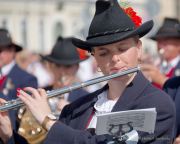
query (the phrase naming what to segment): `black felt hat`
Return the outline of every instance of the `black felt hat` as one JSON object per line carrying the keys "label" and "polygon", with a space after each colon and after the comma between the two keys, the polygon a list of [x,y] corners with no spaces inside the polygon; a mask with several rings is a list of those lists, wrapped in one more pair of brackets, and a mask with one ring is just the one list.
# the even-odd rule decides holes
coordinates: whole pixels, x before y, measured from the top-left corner
{"label": "black felt hat", "polygon": [[156,40],[160,38],[180,38],[180,21],[179,23],[178,19],[172,18],[165,18],[163,23],[162,25],[154,36],[151,37],[151,39]]}
{"label": "black felt hat", "polygon": [[78,47],[86,50],[91,51],[91,48],[95,46],[99,46],[113,43],[134,36],[139,35],[139,37],[141,37],[148,33],[152,28],[153,26],[153,22],[152,20],[145,23],[138,27],[136,27],[134,23],[131,19],[124,11],[120,6],[117,1],[118,0],[112,0],[106,1],[102,0],[98,0],[96,3],[96,11],[93,19],[90,26],[88,36],[85,41],[75,38],[73,39],[73,43]]}
{"label": "black felt hat", "polygon": [[18,52],[22,50],[22,47],[18,45],[13,42],[9,32],[8,31],[8,30],[1,28],[0,29],[0,47],[7,48],[9,47],[7,46],[14,46],[17,53]]}
{"label": "black felt hat", "polygon": [[75,47],[72,43],[72,38],[70,38],[72,37],[66,38],[59,37],[57,41],[54,46],[50,55],[43,56],[41,56],[45,59],[51,62],[58,64],[65,65],[69,65],[76,64],[80,63],[80,62],[85,60],[86,59],[81,59],[77,49],[77,47]]}

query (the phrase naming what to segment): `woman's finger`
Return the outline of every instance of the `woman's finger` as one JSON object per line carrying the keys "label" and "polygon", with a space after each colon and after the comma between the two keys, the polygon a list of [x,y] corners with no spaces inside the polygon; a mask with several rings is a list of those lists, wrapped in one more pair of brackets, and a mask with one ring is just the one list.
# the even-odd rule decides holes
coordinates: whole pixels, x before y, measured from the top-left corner
{"label": "woman's finger", "polygon": [[24,88],[25,91],[30,92],[32,97],[36,99],[40,98],[40,95],[37,89],[31,87],[28,87]]}
{"label": "woman's finger", "polygon": [[24,103],[28,106],[30,106],[31,102],[31,100],[27,98],[29,96],[25,96],[21,94],[16,95],[24,102],[22,103]]}
{"label": "woman's finger", "polygon": [[41,97],[46,98],[47,98],[47,94],[45,90],[41,88],[39,88],[38,91]]}
{"label": "woman's finger", "polygon": [[17,90],[17,95],[25,104],[29,106],[33,101],[34,98],[30,96],[32,95],[30,95],[24,91],[20,89],[21,90]]}

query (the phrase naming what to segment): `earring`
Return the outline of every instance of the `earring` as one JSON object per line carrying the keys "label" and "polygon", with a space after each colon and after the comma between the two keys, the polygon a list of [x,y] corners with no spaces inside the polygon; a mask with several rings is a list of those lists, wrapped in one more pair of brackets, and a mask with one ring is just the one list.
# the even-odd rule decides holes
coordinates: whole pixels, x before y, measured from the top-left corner
{"label": "earring", "polygon": [[100,68],[98,66],[97,68],[97,72],[102,72]]}
{"label": "earring", "polygon": [[138,64],[142,64],[142,62],[143,62],[141,58],[138,58]]}

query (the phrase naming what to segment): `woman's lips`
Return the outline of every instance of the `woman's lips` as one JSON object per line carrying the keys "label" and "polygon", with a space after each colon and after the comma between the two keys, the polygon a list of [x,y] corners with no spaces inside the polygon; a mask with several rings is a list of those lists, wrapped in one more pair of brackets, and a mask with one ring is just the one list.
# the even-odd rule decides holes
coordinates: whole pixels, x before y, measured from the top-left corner
{"label": "woman's lips", "polygon": [[111,68],[110,70],[110,74],[117,73],[128,69],[126,67],[122,67],[120,68]]}

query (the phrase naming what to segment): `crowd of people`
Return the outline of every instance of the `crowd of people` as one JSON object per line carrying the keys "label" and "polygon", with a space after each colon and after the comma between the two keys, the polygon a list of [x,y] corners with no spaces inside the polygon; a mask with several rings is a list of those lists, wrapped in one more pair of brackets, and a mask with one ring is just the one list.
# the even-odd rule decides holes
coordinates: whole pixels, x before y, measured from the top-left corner
{"label": "crowd of people", "polygon": [[[156,34],[149,38],[156,41],[158,53],[161,60],[158,66],[151,63],[143,62],[142,58],[143,52],[143,46],[141,38],[150,32],[154,24],[153,20],[142,23],[141,18],[137,16],[139,21],[135,21],[122,6],[120,6],[117,0],[97,0],[96,3],[95,13],[90,25],[88,35],[85,41],[74,37],[58,37],[49,55],[40,55],[38,58],[38,65],[42,67],[44,72],[38,77],[33,73],[34,69],[27,70],[29,63],[15,57],[24,49],[12,41],[10,34],[7,29],[0,29],[0,106],[9,101],[19,98],[25,105],[32,115],[47,133],[42,143],[49,144],[99,144],[134,143],[133,139],[138,139],[138,144],[144,143],[149,144],[180,144],[180,117],[179,113],[180,93],[180,23],[178,19],[166,17],[163,23]],[[132,126],[137,133],[131,140],[118,139],[110,134],[97,135],[96,130],[97,118],[99,114],[106,114],[115,112],[142,109],[154,108],[157,113],[155,121],[155,128],[153,133],[138,130]],[[109,80],[100,88],[94,91],[88,91],[85,87],[50,99],[46,96],[48,91],[65,87],[81,81],[80,77],[76,76],[80,67],[80,63],[89,59],[92,58],[95,63],[97,71],[100,71],[104,75],[109,75],[140,66],[142,70]],[[21,122],[18,118],[18,109],[0,112],[0,135],[1,143],[14,144],[24,144],[29,143],[28,139],[18,132],[19,126]],[[44,74],[50,74],[47,79],[51,81],[45,85],[38,83],[39,78],[46,80],[46,76]],[[86,73],[82,75],[85,77]]]}

